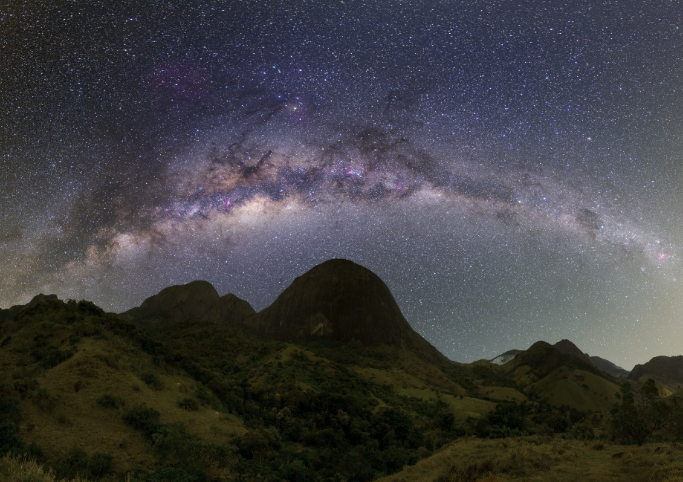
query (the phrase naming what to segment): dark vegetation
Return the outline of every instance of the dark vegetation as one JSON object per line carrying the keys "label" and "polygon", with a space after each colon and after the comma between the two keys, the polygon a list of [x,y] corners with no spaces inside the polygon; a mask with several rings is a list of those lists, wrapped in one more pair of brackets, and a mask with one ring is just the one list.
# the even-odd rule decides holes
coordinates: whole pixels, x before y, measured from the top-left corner
{"label": "dark vegetation", "polygon": [[[584,440],[598,439],[640,444],[650,440],[683,439],[683,411],[676,397],[662,398],[652,380],[639,387],[623,384],[611,414],[551,403],[531,385],[519,383],[503,368],[490,365],[461,365],[428,357],[397,347],[366,347],[359,343],[318,340],[295,344],[265,339],[239,328],[211,323],[178,323],[145,333],[123,317],[106,313],[90,302],[48,300],[15,313],[0,315],[0,454],[24,454],[50,464],[58,476],[116,480],[125,471],[138,481],[201,482],[215,479],[221,474],[231,474],[234,480],[363,481],[394,473],[462,437],[497,439],[527,435],[555,436]],[[84,402],[116,431],[117,444],[113,450],[78,444],[79,417],[64,402],[65,398]],[[600,372],[565,353],[557,353],[546,343],[517,359],[516,370],[526,360],[528,372],[541,379],[560,367],[573,366]],[[34,428],[37,423],[55,423],[71,442],[61,452],[48,444]],[[479,395],[482,386],[515,390],[524,400],[504,400]],[[194,429],[193,419],[210,415],[230,421],[205,430]],[[104,372],[138,382],[109,386],[100,381]],[[130,456],[142,447],[153,454],[151,463],[129,462]]]}
{"label": "dark vegetation", "polygon": [[665,399],[659,396],[659,389],[653,379],[648,379],[636,392],[630,383],[624,382],[618,395],[618,401],[611,411],[611,430],[614,438],[625,443],[635,443],[639,446],[654,438],[661,439],[664,434],[672,436],[677,440],[683,439],[683,406],[679,397],[669,397]]}

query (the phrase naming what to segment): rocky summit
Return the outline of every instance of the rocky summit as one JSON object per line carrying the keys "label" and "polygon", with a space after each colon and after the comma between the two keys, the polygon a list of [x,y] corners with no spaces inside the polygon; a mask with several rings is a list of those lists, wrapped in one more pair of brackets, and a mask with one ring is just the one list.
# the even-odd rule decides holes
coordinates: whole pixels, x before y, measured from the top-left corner
{"label": "rocky summit", "polygon": [[386,344],[429,349],[437,351],[413,330],[402,314],[388,287],[380,278],[369,270],[353,262],[342,259],[333,259],[316,266],[298,278],[269,306],[246,322],[268,335],[281,339],[292,340],[314,337],[325,337],[340,341],[357,341],[365,345]]}
{"label": "rocky summit", "polygon": [[182,285],[176,285],[165,288],[157,294],[145,299],[140,307],[128,311],[124,314],[130,316],[138,323],[144,325],[157,325],[164,322],[169,323],[188,321],[198,321],[218,323],[239,323],[255,312],[249,303],[232,294],[227,294],[221,297],[209,282],[199,280]]}

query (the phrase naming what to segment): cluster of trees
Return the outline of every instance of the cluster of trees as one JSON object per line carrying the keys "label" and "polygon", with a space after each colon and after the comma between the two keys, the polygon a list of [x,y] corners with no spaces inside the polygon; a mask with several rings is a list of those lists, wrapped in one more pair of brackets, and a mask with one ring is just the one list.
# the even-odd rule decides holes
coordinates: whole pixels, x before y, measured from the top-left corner
{"label": "cluster of trees", "polygon": [[210,443],[188,432],[184,424],[178,423],[160,424],[160,414],[156,409],[141,405],[137,405],[126,411],[123,418],[126,423],[143,432],[153,447],[159,465],[151,474],[140,471],[137,475],[137,480],[154,481],[158,478],[170,482],[182,480],[189,482],[207,480],[207,469],[211,466],[221,468],[227,465],[228,450],[226,446]]}
{"label": "cluster of trees", "polygon": [[486,416],[476,419],[470,419],[470,428],[469,432],[481,438],[501,438],[533,434],[540,434],[549,435],[563,433],[578,439],[591,439],[595,437],[595,432],[591,426],[588,414],[567,406],[556,407],[552,405],[545,399],[530,392],[528,400],[520,403],[510,401],[498,403],[493,411],[489,412]]}
{"label": "cluster of trees", "polygon": [[683,406],[678,397],[660,397],[659,390],[654,380],[649,379],[635,392],[630,383],[626,382],[622,385],[617,395],[617,402],[611,411],[611,428],[613,438],[621,442],[641,445],[655,436],[668,436],[677,439],[683,438]]}
{"label": "cluster of trees", "polygon": [[568,407],[553,407],[545,400],[532,396],[528,402],[519,403],[507,402],[497,404],[496,408],[486,416],[474,421],[474,432],[478,437],[499,438],[534,433],[563,433],[578,439],[593,439],[597,430],[606,428],[611,439],[620,443],[641,445],[649,441],[666,439],[683,440],[683,401],[677,396],[662,397],[655,380],[649,379],[637,390],[628,382],[624,382],[616,395],[617,401],[610,412],[607,426],[601,426],[602,415],[596,414],[590,415]]}

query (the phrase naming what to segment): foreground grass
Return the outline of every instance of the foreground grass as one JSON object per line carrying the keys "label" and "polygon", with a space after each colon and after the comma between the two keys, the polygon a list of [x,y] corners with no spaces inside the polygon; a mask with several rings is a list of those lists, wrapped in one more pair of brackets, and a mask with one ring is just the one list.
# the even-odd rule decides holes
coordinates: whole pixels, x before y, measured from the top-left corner
{"label": "foreground grass", "polygon": [[[462,439],[454,442],[428,458],[422,460],[398,473],[377,480],[384,482],[550,482],[683,482],[683,445],[674,443],[647,444],[641,447],[619,445],[600,442],[586,442],[539,436],[500,440]],[[20,457],[5,456],[0,459],[0,479],[4,482],[87,482],[85,478],[59,479],[53,473],[34,462]]]}
{"label": "foreground grass", "polygon": [[4,482],[86,482],[85,479],[75,478],[77,479],[62,479],[56,478],[52,472],[45,469],[34,461],[18,457],[5,456],[0,458],[0,479]]}
{"label": "foreground grass", "polygon": [[571,441],[547,437],[525,437],[517,439],[494,440],[464,439],[454,442],[430,457],[396,474],[378,480],[385,482],[419,482],[423,481],[452,482],[495,482],[518,481],[569,482],[571,481],[602,482],[632,481],[637,482],[683,482],[683,445],[666,443],[645,445],[641,447],[620,445],[597,442]]}

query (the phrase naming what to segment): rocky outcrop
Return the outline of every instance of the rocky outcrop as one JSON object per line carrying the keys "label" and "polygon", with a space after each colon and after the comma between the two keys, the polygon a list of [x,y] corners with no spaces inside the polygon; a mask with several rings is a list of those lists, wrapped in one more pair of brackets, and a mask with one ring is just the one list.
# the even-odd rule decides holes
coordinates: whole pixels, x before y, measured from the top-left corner
{"label": "rocky outcrop", "polygon": [[297,340],[315,337],[324,337],[345,342],[356,341],[366,345],[397,345],[430,352],[438,352],[412,328],[402,314],[388,287],[378,276],[360,265],[344,259],[332,259],[317,266],[295,280],[271,305],[247,320],[247,323],[266,335],[283,340]]}
{"label": "rocky outcrop", "polygon": [[142,325],[158,325],[162,323],[174,323],[188,321],[195,321],[217,323],[239,323],[255,312],[249,303],[232,294],[227,294],[221,297],[210,283],[203,281],[194,281],[184,285],[176,285],[165,288],[159,293],[144,300],[140,307],[128,311],[123,314],[132,317],[135,322]]}

